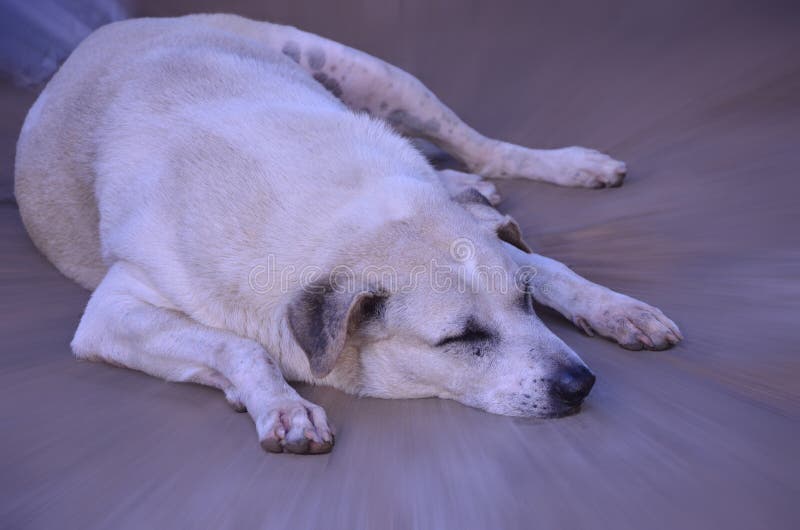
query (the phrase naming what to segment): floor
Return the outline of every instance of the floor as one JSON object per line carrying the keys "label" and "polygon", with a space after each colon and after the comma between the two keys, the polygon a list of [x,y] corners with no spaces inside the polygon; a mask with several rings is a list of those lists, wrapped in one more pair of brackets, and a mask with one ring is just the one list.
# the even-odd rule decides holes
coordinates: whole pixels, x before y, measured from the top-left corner
{"label": "floor", "polygon": [[607,1],[455,3],[414,0],[396,4],[349,1],[298,5],[289,1],[153,1],[138,2],[137,14],[165,15],[222,9],[296,25],[366,50],[416,74],[468,122],[489,135],[531,146],[585,145],[601,149],[628,163],[630,177],[620,189],[575,190],[516,180],[498,183],[505,200],[500,209],[517,217],[529,241],[539,252],[563,261],[588,278],[657,305],[678,322],[687,340],[666,352],[628,352],[602,340],[585,337],[557,315],[543,311],[546,322],[590,364],[599,379],[581,414],[558,420],[527,420],[495,416],[440,399],[397,401],[354,398],[330,389],[301,387],[301,393],[325,407],[339,431],[332,454],[307,458],[263,453],[248,416],[232,412],[219,392],[199,386],[167,383],[131,371],[73,360],[68,345],[89,294],[64,278],[36,252],[23,230],[12,195],[14,141],[35,92],[0,85],[0,478],[0,528],[431,528],[790,529],[799,523],[800,365],[796,340],[800,294],[800,78],[798,10],[791,2],[663,2]]}

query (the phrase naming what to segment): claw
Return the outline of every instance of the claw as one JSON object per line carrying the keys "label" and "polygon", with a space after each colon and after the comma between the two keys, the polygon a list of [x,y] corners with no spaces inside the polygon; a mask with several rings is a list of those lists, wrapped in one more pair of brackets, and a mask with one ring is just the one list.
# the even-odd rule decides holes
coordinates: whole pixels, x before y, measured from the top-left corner
{"label": "claw", "polygon": [[589,336],[592,337],[594,336],[594,332],[591,327],[586,320],[582,317],[577,317],[576,322],[581,329]]}

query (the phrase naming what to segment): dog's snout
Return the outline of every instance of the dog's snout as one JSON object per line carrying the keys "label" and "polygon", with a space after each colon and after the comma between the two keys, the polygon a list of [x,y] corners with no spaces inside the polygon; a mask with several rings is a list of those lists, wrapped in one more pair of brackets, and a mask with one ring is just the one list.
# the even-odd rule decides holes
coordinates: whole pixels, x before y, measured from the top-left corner
{"label": "dog's snout", "polygon": [[591,390],[595,382],[595,375],[586,367],[580,364],[579,366],[567,368],[562,371],[553,382],[551,390],[552,394],[558,399],[570,405],[579,405]]}

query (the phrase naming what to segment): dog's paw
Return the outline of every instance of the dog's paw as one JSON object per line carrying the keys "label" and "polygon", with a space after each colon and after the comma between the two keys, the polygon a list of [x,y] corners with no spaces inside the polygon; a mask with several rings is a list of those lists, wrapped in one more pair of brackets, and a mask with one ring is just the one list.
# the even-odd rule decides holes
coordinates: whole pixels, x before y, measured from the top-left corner
{"label": "dog's paw", "polygon": [[569,147],[552,151],[552,179],[559,184],[566,186],[596,188],[621,186],[626,175],[627,171],[625,163],[614,159],[596,150],[579,147]]}
{"label": "dog's paw", "polygon": [[499,178],[518,177],[547,182],[563,186],[596,188],[621,186],[627,171],[625,163],[614,159],[598,151],[581,147],[571,147],[549,150],[536,150],[502,142],[497,142],[492,151],[492,155],[482,162],[474,164],[473,171],[490,178]]}
{"label": "dog's paw", "polygon": [[297,396],[275,401],[269,405],[268,411],[262,421],[257,422],[260,441],[262,448],[267,451],[275,453],[286,452],[298,454],[318,454],[330,452],[334,444],[334,434],[327,422],[326,414],[323,408],[316,405]]}
{"label": "dog's paw", "polygon": [[609,291],[590,301],[584,309],[573,316],[574,323],[592,337],[595,333],[618,342],[624,348],[634,350],[648,349],[655,350],[662,350],[677,344],[683,337],[677,325],[660,310],[645,303],[627,296]]}

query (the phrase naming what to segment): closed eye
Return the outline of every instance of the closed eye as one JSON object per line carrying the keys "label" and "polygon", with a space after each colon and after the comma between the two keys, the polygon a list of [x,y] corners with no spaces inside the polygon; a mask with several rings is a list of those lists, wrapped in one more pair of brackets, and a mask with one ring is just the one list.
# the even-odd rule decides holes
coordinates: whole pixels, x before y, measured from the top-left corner
{"label": "closed eye", "polygon": [[444,338],[437,342],[436,345],[438,347],[453,343],[466,343],[486,341],[492,339],[492,334],[485,330],[470,322],[462,333]]}

